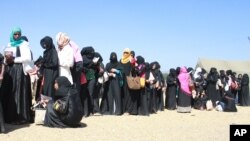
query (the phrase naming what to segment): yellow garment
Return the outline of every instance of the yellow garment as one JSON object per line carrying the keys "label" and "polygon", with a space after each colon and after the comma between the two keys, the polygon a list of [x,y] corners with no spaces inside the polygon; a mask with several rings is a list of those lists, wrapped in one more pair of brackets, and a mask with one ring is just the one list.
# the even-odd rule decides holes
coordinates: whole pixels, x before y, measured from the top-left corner
{"label": "yellow garment", "polygon": [[129,48],[125,48],[123,52],[123,55],[121,59],[121,63],[125,64],[129,62],[131,59],[131,50]]}
{"label": "yellow garment", "polygon": [[145,78],[144,77],[140,77],[140,84],[143,89],[145,86]]}

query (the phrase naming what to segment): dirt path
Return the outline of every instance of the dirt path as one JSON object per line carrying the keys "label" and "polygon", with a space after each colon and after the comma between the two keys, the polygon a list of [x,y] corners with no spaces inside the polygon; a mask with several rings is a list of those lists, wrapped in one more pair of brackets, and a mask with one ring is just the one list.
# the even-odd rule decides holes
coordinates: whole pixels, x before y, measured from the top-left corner
{"label": "dirt path", "polygon": [[204,111],[192,110],[192,112],[187,114],[181,114],[174,111],[170,111],[166,110],[146,117],[142,116],[132,116],[128,115],[118,116],[94,116],[87,118],[83,118],[81,128],[69,128],[65,129],[49,128],[39,125],[34,124],[18,126],[6,125],[6,127],[9,132],[6,134],[0,134],[0,140],[3,141],[75,141],[167,141],[192,141],[200,140],[205,141],[229,141],[229,124],[250,124],[250,107],[238,107],[238,113],[229,113],[213,111]]}

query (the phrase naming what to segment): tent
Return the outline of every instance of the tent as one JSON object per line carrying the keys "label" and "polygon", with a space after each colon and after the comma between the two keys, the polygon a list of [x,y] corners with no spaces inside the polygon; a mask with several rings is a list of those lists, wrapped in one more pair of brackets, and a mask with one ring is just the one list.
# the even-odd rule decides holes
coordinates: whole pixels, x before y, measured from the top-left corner
{"label": "tent", "polygon": [[[236,76],[236,78],[238,74],[242,74],[247,73],[250,78],[250,61],[231,61],[221,60],[209,59],[199,58],[197,64],[196,63],[196,68],[199,67],[204,68],[209,74],[211,67],[214,67],[218,70],[216,71],[222,70],[226,70],[224,71],[231,69],[232,71],[237,73]],[[250,83],[249,86],[250,88]]]}
{"label": "tent", "polygon": [[211,67],[213,67],[217,68],[217,71],[222,70],[226,70],[224,71],[231,69],[232,71],[237,73],[237,75],[247,73],[250,77],[250,62],[249,60],[243,61],[231,61],[221,60],[209,59],[199,58],[197,63],[196,68],[199,67],[203,68],[208,72],[209,72]]}

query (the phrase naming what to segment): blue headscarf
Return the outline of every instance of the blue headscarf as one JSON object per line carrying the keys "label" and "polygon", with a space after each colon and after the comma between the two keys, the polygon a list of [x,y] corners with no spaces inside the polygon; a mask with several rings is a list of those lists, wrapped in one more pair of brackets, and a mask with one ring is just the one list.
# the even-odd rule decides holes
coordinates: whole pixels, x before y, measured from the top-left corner
{"label": "blue headscarf", "polygon": [[[16,47],[20,46],[21,42],[22,44],[24,40],[21,38],[21,28],[17,27],[15,27],[14,29],[13,27],[10,37],[10,43],[12,47]],[[14,39],[14,34],[16,33],[20,33],[20,38],[18,39]]]}

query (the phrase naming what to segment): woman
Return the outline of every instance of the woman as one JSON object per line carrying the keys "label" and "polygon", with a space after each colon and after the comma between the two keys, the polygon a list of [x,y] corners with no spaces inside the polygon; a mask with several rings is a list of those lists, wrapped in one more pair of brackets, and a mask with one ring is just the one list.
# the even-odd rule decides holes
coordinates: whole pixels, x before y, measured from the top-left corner
{"label": "woman", "polygon": [[110,55],[110,62],[106,64],[105,71],[108,73],[109,79],[105,84],[104,95],[101,106],[102,112],[103,113],[107,113],[111,115],[115,114],[116,115],[120,115],[122,114],[122,110],[121,93],[121,85],[122,77],[120,69],[120,65],[117,59],[117,54],[114,52],[113,51]]}
{"label": "woman", "polygon": [[64,76],[68,78],[71,83],[72,84],[73,84],[73,80],[70,68],[73,67],[74,63],[74,61],[73,50],[69,44],[70,40],[67,35],[66,37],[62,32],[59,32],[56,37],[56,39],[58,47],[57,54],[58,52],[59,64],[59,76]]}
{"label": "woman", "polygon": [[239,96],[240,100],[240,106],[250,106],[249,90],[249,78],[248,74],[243,74],[243,76],[241,82],[241,87],[240,98]]}
{"label": "woman", "polygon": [[216,68],[211,68],[209,73],[207,77],[207,94],[208,98],[212,100],[213,106],[214,107],[216,107],[216,101],[220,101],[221,99],[221,95],[219,93],[219,88],[216,88],[217,82],[219,78],[218,73]]}
{"label": "woman", "polygon": [[223,111],[228,112],[237,112],[237,110],[235,102],[234,95],[230,90],[230,81],[231,80],[227,79],[225,89],[224,87],[225,91],[224,94],[221,100],[222,102],[223,103],[224,103],[223,107]]}
{"label": "woman", "polygon": [[43,89],[42,93],[47,96],[54,98],[54,93],[55,93],[53,85],[54,85],[55,80],[59,75],[59,64],[57,52],[53,43],[53,41],[51,37],[47,36],[42,39],[41,38],[40,44],[45,51],[44,50],[43,57],[43,61],[41,65],[42,68],[40,69],[43,69],[43,78],[44,80],[43,85]]}
{"label": "woman", "polygon": [[[55,84],[54,86],[56,91],[55,94],[55,101],[52,100],[48,102],[47,106],[47,110],[45,116],[44,125],[50,127],[66,128],[67,127],[78,127],[80,126],[80,122],[82,118],[82,108],[81,103],[77,89],[72,87],[71,83],[68,79],[68,78],[64,76],[60,76],[55,80]],[[57,111],[53,108],[55,106],[53,106],[56,100],[61,100],[61,101],[66,103],[65,107],[67,107],[66,111],[65,113],[61,113]]]}
{"label": "woman", "polygon": [[167,86],[167,90],[165,102],[165,107],[169,110],[175,110],[176,108],[176,99],[177,85],[177,81],[176,70],[173,68],[171,68],[169,72],[170,72],[167,78],[167,82],[166,80]]}
{"label": "woman", "polygon": [[191,98],[192,94],[190,89],[189,82],[191,78],[188,72],[187,73],[187,68],[185,67],[181,67],[180,72],[179,76],[178,74],[178,79],[180,84],[178,100],[178,103],[177,112],[182,113],[190,113],[191,111]]}
{"label": "woman", "polygon": [[157,94],[156,87],[155,89],[157,80],[156,77],[156,62],[153,62],[149,64],[149,70],[146,74],[146,82],[147,86],[146,90],[148,94],[149,104],[149,113],[157,113],[156,92]]}
{"label": "woman", "polygon": [[[2,107],[2,100],[1,96],[2,96],[0,93],[0,133],[4,133],[5,132],[4,119]],[[4,67],[3,63],[4,59],[4,57],[0,52],[0,67],[1,65],[0,71],[1,69],[0,76],[0,86],[1,88],[1,83],[3,82],[1,82],[3,77]]]}
{"label": "woman", "polygon": [[97,109],[97,108],[94,109],[94,95],[96,83],[96,75],[98,71],[99,65],[98,61],[100,58],[99,59],[95,59],[95,51],[93,47],[92,46],[82,47],[81,53],[83,62],[83,73],[87,74],[86,75],[87,84],[81,85],[81,98],[84,109],[84,116],[87,117],[94,114],[94,110]]}
{"label": "woman", "polygon": [[5,50],[6,64],[7,64],[5,67],[1,90],[1,94],[3,95],[3,104],[4,118],[7,123],[17,124],[21,124],[31,122],[33,120],[31,108],[31,102],[32,98],[31,91],[30,77],[29,77],[28,73],[32,71],[32,70],[28,68],[27,64],[32,63],[32,58],[31,51],[29,47],[29,43],[22,39],[21,36],[22,33],[20,28],[14,28],[11,33],[10,38],[10,42],[8,46]]}
{"label": "woman", "polygon": [[132,75],[133,77],[134,75],[132,72],[133,68],[134,68],[133,64],[135,64],[135,60],[131,55],[131,51],[129,48],[125,48],[123,52],[123,53],[122,57],[120,61],[123,75],[124,81],[123,89],[122,93],[123,103],[123,110],[125,114],[126,112],[132,115],[137,115],[138,113],[138,109],[139,91],[137,90],[130,90],[127,84],[126,76]]}
{"label": "woman", "polygon": [[138,76],[140,76],[140,80],[141,86],[139,98],[139,112],[138,110],[139,115],[146,115],[148,116],[149,114],[148,103],[147,99],[148,101],[148,96],[146,92],[145,86],[146,76],[146,70],[147,72],[146,67],[145,60],[142,56],[138,56],[136,57],[137,63],[137,64],[135,68],[135,70]]}
{"label": "woman", "polygon": [[156,88],[155,86],[156,94],[156,103],[157,111],[164,111],[164,103],[163,94],[163,90],[165,87],[165,81],[162,73],[160,69],[161,67],[159,63],[159,62],[156,61],[155,63],[156,63],[155,73],[156,75]]}

